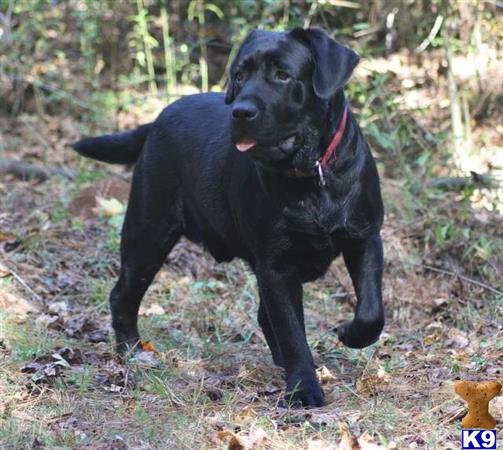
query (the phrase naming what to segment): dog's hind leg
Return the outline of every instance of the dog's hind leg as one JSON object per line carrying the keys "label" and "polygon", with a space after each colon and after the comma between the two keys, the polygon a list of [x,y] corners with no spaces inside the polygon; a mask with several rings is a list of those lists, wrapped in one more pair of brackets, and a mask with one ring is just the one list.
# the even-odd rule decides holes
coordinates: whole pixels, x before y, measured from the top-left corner
{"label": "dog's hind leg", "polygon": [[352,279],[357,299],[357,303],[353,320],[344,323],[338,327],[338,338],[346,345],[353,348],[363,348],[372,344],[377,341],[384,326],[384,310],[381,291],[383,267],[383,257],[382,242],[379,235],[374,235],[362,240],[348,242],[343,251],[344,261]]}
{"label": "dog's hind leg", "polygon": [[148,287],[165,260],[166,256],[177,242],[182,234],[176,182],[164,179],[159,184],[155,184],[158,177],[144,176],[140,162],[135,171],[130,199],[122,232],[121,247],[121,268],[119,278],[110,295],[110,301],[112,316],[112,325],[116,335],[117,349],[119,353],[123,353],[136,347],[140,339],[137,324],[140,303]]}

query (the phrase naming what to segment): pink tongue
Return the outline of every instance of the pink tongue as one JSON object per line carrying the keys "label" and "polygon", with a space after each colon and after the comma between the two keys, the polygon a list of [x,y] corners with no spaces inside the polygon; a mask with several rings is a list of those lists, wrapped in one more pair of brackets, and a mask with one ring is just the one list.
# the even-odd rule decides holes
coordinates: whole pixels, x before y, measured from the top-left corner
{"label": "pink tongue", "polygon": [[235,144],[237,148],[240,152],[244,152],[250,149],[256,145],[257,143],[255,140],[251,139],[244,139],[242,140],[235,143],[237,144]]}

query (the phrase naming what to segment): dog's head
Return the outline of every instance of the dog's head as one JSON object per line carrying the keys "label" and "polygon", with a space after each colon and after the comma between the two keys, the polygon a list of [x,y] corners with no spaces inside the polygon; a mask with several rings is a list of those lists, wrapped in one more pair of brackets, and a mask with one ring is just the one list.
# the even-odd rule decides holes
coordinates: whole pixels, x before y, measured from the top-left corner
{"label": "dog's head", "polygon": [[281,161],[308,147],[312,150],[318,147],[320,136],[325,126],[328,101],[345,86],[359,60],[358,54],[336,42],[320,29],[295,29],[290,32],[271,32],[256,30],[250,33],[240,47],[230,69],[230,76],[225,102],[230,105],[232,139],[238,150],[248,153],[253,157],[267,161]]}

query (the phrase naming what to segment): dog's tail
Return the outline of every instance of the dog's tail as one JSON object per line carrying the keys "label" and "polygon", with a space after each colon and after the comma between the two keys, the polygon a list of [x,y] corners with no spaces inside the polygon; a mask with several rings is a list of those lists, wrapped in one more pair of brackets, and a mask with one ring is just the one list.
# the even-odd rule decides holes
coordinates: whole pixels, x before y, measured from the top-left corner
{"label": "dog's tail", "polygon": [[134,130],[120,133],[87,138],[77,141],[71,145],[81,155],[101,161],[118,164],[131,164],[137,161],[141,152],[152,124],[150,123],[141,126]]}

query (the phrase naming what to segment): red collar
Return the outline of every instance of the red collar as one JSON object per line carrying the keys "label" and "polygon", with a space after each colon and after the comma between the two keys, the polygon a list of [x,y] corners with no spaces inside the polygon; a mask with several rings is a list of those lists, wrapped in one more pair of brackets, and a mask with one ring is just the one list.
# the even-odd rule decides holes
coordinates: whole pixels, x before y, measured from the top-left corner
{"label": "red collar", "polygon": [[319,161],[319,167],[326,168],[332,158],[335,157],[337,148],[341,141],[346,127],[347,118],[348,114],[348,107],[346,102],[344,108],[343,115],[338,127],[330,143],[322,156]]}
{"label": "red collar", "polygon": [[[348,113],[348,106],[346,102],[342,117],[338,127],[332,139],[324,153],[316,163],[316,168],[319,179],[319,183],[321,187],[326,185],[324,174],[324,170],[336,155],[337,148],[341,141],[345,131]],[[311,177],[313,173],[301,171],[301,170],[295,168],[286,170],[285,173],[288,177],[299,178]]]}

